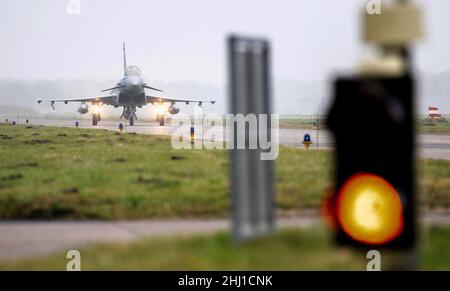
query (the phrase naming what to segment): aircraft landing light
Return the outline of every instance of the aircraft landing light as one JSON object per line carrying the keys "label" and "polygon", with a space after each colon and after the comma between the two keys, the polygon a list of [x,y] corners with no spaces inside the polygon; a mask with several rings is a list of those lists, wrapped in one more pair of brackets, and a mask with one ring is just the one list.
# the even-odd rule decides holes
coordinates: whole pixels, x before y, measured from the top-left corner
{"label": "aircraft landing light", "polygon": [[91,106],[92,110],[92,113],[96,114],[100,113],[100,109],[101,110],[99,105],[93,105]]}
{"label": "aircraft landing light", "polygon": [[158,114],[163,114],[168,110],[165,107],[164,103],[158,103],[160,104],[156,104],[155,107],[156,110]]}

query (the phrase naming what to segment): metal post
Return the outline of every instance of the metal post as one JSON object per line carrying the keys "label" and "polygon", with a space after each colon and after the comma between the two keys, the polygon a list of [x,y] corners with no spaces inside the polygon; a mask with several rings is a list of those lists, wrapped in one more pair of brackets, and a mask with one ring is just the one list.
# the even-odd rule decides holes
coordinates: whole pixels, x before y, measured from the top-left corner
{"label": "metal post", "polygon": [[[250,137],[248,132],[255,129],[249,126],[244,135],[236,132],[238,128],[236,122],[233,125],[233,135],[228,137],[234,141],[231,154],[232,229],[235,241],[240,241],[271,233],[274,227],[274,210],[273,161],[261,160],[262,149],[248,149]],[[241,38],[233,36],[228,39],[230,89],[231,113],[235,114],[241,114],[245,117],[254,114],[258,117],[262,114],[267,114],[269,123],[267,136],[271,140],[270,121],[271,108],[269,66],[270,51],[268,42],[264,40]],[[246,138],[246,149],[237,149],[237,143],[238,136]]]}

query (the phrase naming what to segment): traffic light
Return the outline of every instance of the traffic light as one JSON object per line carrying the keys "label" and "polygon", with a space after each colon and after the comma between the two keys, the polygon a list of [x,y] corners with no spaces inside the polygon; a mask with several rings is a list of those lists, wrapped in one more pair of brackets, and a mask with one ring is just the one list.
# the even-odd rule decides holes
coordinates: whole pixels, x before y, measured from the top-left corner
{"label": "traffic light", "polygon": [[335,154],[336,160],[336,187],[333,199],[334,215],[337,227],[337,238],[340,243],[363,246],[372,245],[407,248],[412,247],[415,240],[415,189],[414,180],[415,157],[414,152],[413,106],[414,94],[413,79],[408,73],[403,76],[395,77],[361,76],[338,79],[335,83],[335,93],[334,102],[328,116],[328,124],[335,138],[336,148]]}
{"label": "traffic light", "polygon": [[336,240],[342,244],[364,247],[374,247],[413,250],[416,236],[415,205],[415,162],[414,111],[415,89],[408,48],[409,44],[423,35],[421,10],[403,0],[396,4],[383,4],[383,12],[379,15],[364,14],[364,41],[376,45],[380,55],[368,62],[361,62],[357,75],[337,78],[334,83],[334,99],[328,117],[328,125],[335,138],[335,187],[330,205],[336,228]]}

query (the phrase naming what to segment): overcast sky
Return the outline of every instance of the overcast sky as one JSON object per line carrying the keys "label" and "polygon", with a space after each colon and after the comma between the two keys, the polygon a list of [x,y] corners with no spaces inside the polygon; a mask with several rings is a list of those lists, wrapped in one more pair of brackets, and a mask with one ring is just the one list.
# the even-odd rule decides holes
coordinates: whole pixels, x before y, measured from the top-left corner
{"label": "overcast sky", "polygon": [[[69,15],[66,10],[68,0],[0,0],[0,34],[2,42],[0,48],[0,79],[82,79],[86,78],[109,79],[119,79],[122,71],[121,41],[126,40],[129,63],[140,65],[146,78],[168,82],[188,80],[203,81],[222,86],[226,81],[225,36],[230,32],[267,37],[272,41],[274,75],[299,80],[323,80],[336,70],[351,69],[362,51],[358,31],[359,10],[366,0],[269,0],[161,0],[81,0],[81,15]],[[416,61],[419,68],[426,72],[450,71],[450,0],[423,0],[427,8],[428,40],[418,47]]]}

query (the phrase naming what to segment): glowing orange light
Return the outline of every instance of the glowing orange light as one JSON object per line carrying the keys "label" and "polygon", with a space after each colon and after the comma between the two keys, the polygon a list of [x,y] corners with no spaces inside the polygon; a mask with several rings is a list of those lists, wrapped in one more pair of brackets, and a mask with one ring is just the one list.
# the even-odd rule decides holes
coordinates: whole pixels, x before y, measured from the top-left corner
{"label": "glowing orange light", "polygon": [[333,229],[336,229],[337,227],[336,219],[335,214],[335,208],[333,196],[332,192],[326,194],[321,204],[321,215],[327,225]]}
{"label": "glowing orange light", "polygon": [[92,113],[96,114],[100,113],[100,106],[98,105],[93,105],[91,106],[92,108]]}
{"label": "glowing orange light", "polygon": [[166,110],[164,103],[157,103],[155,107],[158,114],[163,114],[167,111]]}
{"label": "glowing orange light", "polygon": [[404,225],[403,218],[403,210],[401,200],[398,193],[389,182],[382,178],[373,174],[361,173],[348,178],[339,192],[336,207],[336,212],[339,223],[345,232],[354,239],[363,243],[372,244],[377,245],[387,243],[398,237],[403,230]]}

